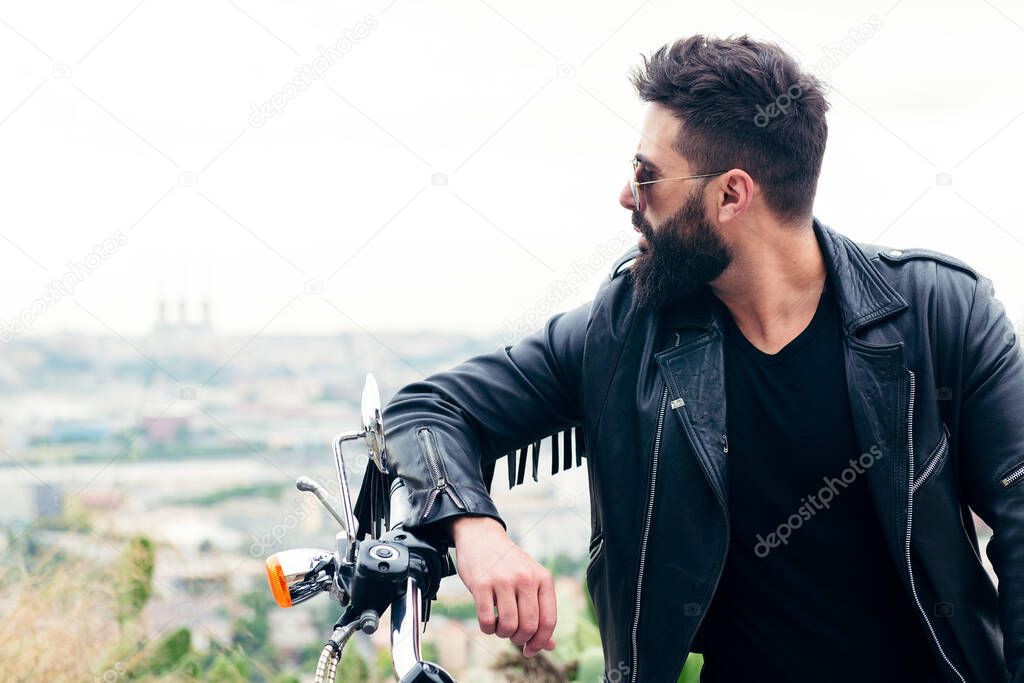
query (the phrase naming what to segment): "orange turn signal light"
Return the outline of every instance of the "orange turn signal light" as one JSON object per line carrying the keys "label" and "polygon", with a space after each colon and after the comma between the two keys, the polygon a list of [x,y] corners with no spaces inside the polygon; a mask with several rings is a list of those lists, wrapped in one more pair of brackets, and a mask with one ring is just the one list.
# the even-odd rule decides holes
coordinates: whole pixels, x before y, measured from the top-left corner
{"label": "orange turn signal light", "polygon": [[287,581],[278,554],[270,555],[266,560],[266,571],[271,591],[278,605],[283,608],[288,608],[292,606],[292,601]]}

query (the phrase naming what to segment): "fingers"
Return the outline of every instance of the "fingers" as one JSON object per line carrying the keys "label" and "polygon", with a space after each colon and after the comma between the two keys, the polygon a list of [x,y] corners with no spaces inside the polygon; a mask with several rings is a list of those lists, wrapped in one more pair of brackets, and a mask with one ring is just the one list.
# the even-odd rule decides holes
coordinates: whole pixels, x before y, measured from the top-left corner
{"label": "fingers", "polygon": [[550,650],[556,647],[552,638],[557,616],[553,577],[550,572],[511,543],[503,530],[498,534],[474,539],[474,544],[457,546],[458,571],[474,598],[479,626],[482,633],[509,639],[529,657],[545,649]]}
{"label": "fingers", "polygon": [[518,646],[523,647],[535,634],[539,625],[540,611],[538,601],[538,583],[527,577],[520,584],[517,590],[518,614],[518,628],[511,637],[511,641]]}
{"label": "fingers", "polygon": [[483,586],[472,592],[476,604],[478,621],[480,628],[482,632],[489,635],[495,633],[496,623],[494,604],[494,595],[489,586]]}
{"label": "fingers", "polygon": [[498,611],[497,623],[495,633],[501,638],[509,638],[517,632],[519,625],[519,618],[516,591],[512,581],[505,579],[499,579],[496,583],[494,589],[495,601]]}
{"label": "fingers", "polygon": [[557,604],[552,577],[549,573],[545,573],[540,582],[537,593],[538,617],[536,630],[525,644],[523,651],[525,656],[531,657],[542,649],[552,650],[555,645],[551,637],[554,631],[557,619]]}
{"label": "fingers", "polygon": [[552,578],[549,572],[543,570],[535,575],[496,578],[493,582],[480,585],[473,594],[477,609],[478,622],[483,633],[510,639],[515,644],[522,647],[525,656],[532,656],[543,649],[552,650],[555,646],[552,636],[557,619],[557,606]]}

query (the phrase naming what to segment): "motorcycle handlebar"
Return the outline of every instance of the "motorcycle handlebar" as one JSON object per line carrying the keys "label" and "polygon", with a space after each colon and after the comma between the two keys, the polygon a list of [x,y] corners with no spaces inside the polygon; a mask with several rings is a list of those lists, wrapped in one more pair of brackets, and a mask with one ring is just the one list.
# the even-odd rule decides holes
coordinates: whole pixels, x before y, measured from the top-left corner
{"label": "motorcycle handlebar", "polygon": [[[404,595],[397,598],[391,605],[391,642],[392,659],[396,674],[400,681],[422,661],[419,636],[421,631],[421,592],[414,576],[410,575],[407,580],[406,590]],[[411,506],[404,482],[399,478],[392,483],[390,494],[390,508],[389,520],[391,530],[403,525],[410,515]]]}
{"label": "motorcycle handlebar", "polygon": [[[438,665],[422,660],[420,637],[422,630],[422,590],[415,575],[410,574],[407,579],[405,593],[393,601],[390,608],[392,664],[399,681],[403,683],[455,683],[453,678]],[[390,530],[403,526],[410,516],[411,506],[403,480],[396,479],[390,490]]]}
{"label": "motorcycle handlebar", "polygon": [[393,529],[404,524],[411,515],[411,503],[407,494],[404,481],[400,478],[396,478],[391,486],[390,493],[390,512],[389,516],[390,528]]}
{"label": "motorcycle handlebar", "polygon": [[404,680],[407,675],[417,669],[422,663],[420,637],[421,629],[421,592],[414,576],[408,576],[405,594],[395,599],[391,606],[391,649],[393,666],[399,680]]}

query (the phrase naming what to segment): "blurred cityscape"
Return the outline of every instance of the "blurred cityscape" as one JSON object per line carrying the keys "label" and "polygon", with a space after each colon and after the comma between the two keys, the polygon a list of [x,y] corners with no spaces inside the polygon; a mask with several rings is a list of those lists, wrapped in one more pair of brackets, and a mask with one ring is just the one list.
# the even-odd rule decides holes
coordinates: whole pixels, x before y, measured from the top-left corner
{"label": "blurred cityscape", "polygon": [[[202,680],[292,682],[310,678],[319,648],[340,611],[326,597],[289,611],[275,608],[266,585],[264,558],[275,551],[296,547],[332,547],[337,525],[312,497],[294,490],[294,480],[303,474],[315,477],[337,498],[338,490],[329,444],[333,434],[360,426],[359,403],[367,371],[376,375],[384,403],[402,385],[499,346],[498,339],[425,332],[398,334],[345,333],[332,336],[219,336],[211,323],[209,302],[159,304],[156,326],[144,337],[62,335],[19,338],[0,355],[0,468],[0,570],[55,557],[69,566],[114,567],[140,539],[153,553],[151,584],[139,614],[138,657],[149,647],[168,648],[188,634],[178,658],[204,656],[216,669],[231,652],[245,672],[212,678],[197,663],[190,664]],[[602,672],[599,641],[584,590],[590,528],[585,465],[508,490],[503,466],[497,468],[492,492],[514,541],[555,573],[559,601],[558,660],[573,664],[549,680],[582,680],[581,661]],[[501,662],[515,656],[509,643],[479,633],[471,596],[456,576],[444,580],[425,638],[430,653],[462,681],[518,680],[499,673]],[[369,639],[357,638],[345,657],[372,664],[344,680],[388,680],[387,627]],[[357,490],[367,458],[354,441],[346,461],[353,493]],[[976,519],[984,543],[990,531]],[[0,593],[0,608],[13,599]]]}
{"label": "blurred cityscape", "polygon": [[[190,629],[192,647],[199,651],[230,642],[247,595],[258,593],[271,605],[263,564],[265,556],[288,547],[332,547],[336,524],[312,497],[294,490],[294,480],[303,473],[317,478],[336,496],[338,489],[328,442],[336,432],[359,427],[359,401],[367,371],[376,375],[384,402],[404,384],[498,346],[498,340],[426,332],[378,335],[359,333],[317,337],[219,336],[211,323],[209,302],[158,303],[158,322],[146,337],[60,335],[17,339],[0,358],[0,512],[0,562],[26,550],[99,564],[117,563],[128,540],[142,535],[154,544],[153,594],[142,616],[151,641],[182,626]],[[585,469],[580,468],[508,490],[503,468],[498,468],[493,494],[515,540],[537,559],[558,569],[560,613],[568,615],[560,630],[575,628],[571,614],[585,603],[582,585],[590,531]],[[447,578],[425,639],[437,645],[442,662],[464,680],[505,680],[487,673],[508,644],[479,633],[470,594],[456,577]],[[312,672],[303,668],[302,652],[323,642],[335,617],[325,596],[321,607],[268,611],[268,642],[301,679]],[[366,461],[358,445],[350,444],[348,473],[355,493]],[[380,628],[366,657],[385,646],[387,629]]]}

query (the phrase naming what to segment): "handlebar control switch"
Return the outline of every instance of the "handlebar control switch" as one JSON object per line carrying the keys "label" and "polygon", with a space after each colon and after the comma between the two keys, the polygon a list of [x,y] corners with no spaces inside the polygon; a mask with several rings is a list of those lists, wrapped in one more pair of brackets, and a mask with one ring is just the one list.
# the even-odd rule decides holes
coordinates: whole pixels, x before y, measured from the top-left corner
{"label": "handlebar control switch", "polygon": [[369,552],[371,556],[377,559],[386,561],[397,557],[397,552],[394,547],[381,543],[371,547]]}
{"label": "handlebar control switch", "polygon": [[401,545],[371,540],[359,544],[355,565],[352,571],[350,595],[352,599],[342,620],[346,622],[358,619],[368,609],[381,615],[396,598],[404,594],[410,563],[410,556],[407,548]]}

